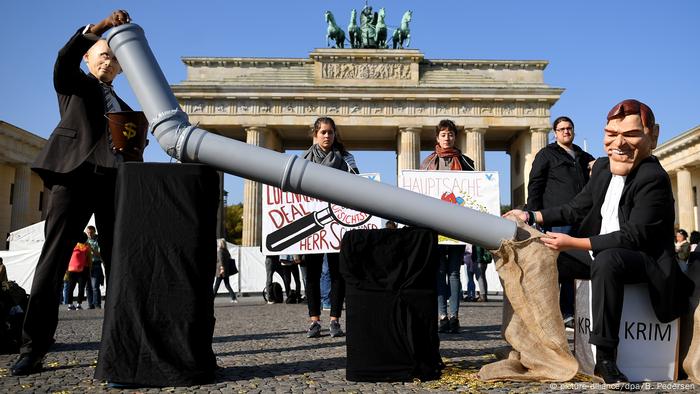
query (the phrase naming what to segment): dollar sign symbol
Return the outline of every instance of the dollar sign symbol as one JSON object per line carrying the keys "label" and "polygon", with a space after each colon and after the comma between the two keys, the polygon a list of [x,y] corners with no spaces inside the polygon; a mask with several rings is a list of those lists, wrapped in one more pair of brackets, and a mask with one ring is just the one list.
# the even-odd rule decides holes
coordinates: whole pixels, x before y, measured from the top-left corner
{"label": "dollar sign symbol", "polygon": [[131,139],[132,138],[136,135],[135,124],[131,123],[127,123],[124,125],[125,129],[124,131],[123,129],[123,134],[127,139]]}

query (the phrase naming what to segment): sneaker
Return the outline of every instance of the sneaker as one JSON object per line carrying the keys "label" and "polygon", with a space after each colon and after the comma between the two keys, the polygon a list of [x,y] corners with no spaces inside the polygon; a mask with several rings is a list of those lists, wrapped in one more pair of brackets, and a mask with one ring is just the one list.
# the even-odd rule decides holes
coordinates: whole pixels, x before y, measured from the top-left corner
{"label": "sneaker", "polygon": [[449,320],[447,316],[444,316],[443,318],[439,320],[438,332],[441,333],[445,333],[449,331]]}
{"label": "sneaker", "polygon": [[317,321],[313,321],[308,330],[307,334],[307,338],[317,338],[321,336],[321,324]]}
{"label": "sneaker", "polygon": [[330,336],[333,337],[341,337],[345,335],[341,328],[339,323],[338,320],[331,320],[330,325]]}
{"label": "sneaker", "polygon": [[76,307],[77,310],[81,310],[83,309],[81,305],[82,304],[78,304]]}
{"label": "sneaker", "polygon": [[233,303],[237,304],[239,301],[237,299],[233,299],[232,298],[231,303]]}
{"label": "sneaker", "polygon": [[97,307],[94,305],[89,305],[88,309],[94,309]]}
{"label": "sneaker", "polygon": [[67,309],[70,310],[75,310],[77,309],[75,305],[72,304],[68,306]]}
{"label": "sneaker", "polygon": [[459,329],[460,327],[458,318],[455,316],[454,316],[449,319],[449,332],[452,333],[459,333]]}
{"label": "sneaker", "polygon": [[329,304],[323,304],[322,306],[322,310],[329,310],[331,309],[331,305]]}

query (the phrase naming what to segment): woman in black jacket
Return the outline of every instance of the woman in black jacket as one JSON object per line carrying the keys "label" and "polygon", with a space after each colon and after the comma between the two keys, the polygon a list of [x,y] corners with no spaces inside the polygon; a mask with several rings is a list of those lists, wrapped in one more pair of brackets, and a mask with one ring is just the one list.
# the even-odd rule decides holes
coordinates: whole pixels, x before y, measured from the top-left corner
{"label": "woman in black jacket", "polygon": [[[320,117],[314,122],[313,131],[314,144],[304,153],[303,158],[312,162],[335,168],[339,170],[357,174],[359,172],[353,156],[346,150],[340,141],[334,121],[329,117]],[[311,320],[311,324],[307,332],[307,337],[316,338],[321,336],[321,326],[320,322],[321,304],[320,283],[324,254],[309,254],[305,256],[307,283],[306,291],[309,315]],[[330,337],[339,337],[344,335],[339,322],[343,306],[345,291],[345,285],[339,271],[339,255],[335,253],[326,253],[326,257],[331,281],[330,300],[331,304],[330,317]]]}

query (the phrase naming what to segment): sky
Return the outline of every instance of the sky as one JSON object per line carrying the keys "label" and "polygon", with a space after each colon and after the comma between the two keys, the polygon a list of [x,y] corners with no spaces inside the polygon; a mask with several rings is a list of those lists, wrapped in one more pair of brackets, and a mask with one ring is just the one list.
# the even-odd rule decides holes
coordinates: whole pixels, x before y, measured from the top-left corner
{"label": "sky", "polygon": [[[552,120],[561,115],[569,116],[575,121],[576,143],[597,157],[603,155],[602,132],[608,110],[622,99],[636,98],[651,106],[661,127],[660,143],[700,124],[700,22],[700,0],[663,1],[588,1],[534,0],[450,1],[386,0],[368,2],[375,10],[385,7],[389,28],[398,26],[402,13],[408,9],[413,11],[410,48],[419,50],[429,59],[547,60],[549,64],[544,73],[545,84],[566,89],[551,111]],[[280,57],[307,58],[312,49],[326,47],[324,10],[332,11],[341,26],[346,28],[351,8],[362,9],[363,0],[245,1],[109,1],[81,0],[47,1],[5,1],[3,22],[0,26],[0,119],[47,139],[59,120],[57,102],[52,83],[52,70],[57,52],[80,26],[100,21],[115,9],[127,9],[135,23],[143,27],[150,45],[169,83],[178,84],[186,78],[186,69],[180,58],[192,56],[221,57]],[[383,182],[396,184],[395,152],[353,152],[362,171],[380,173]],[[486,152],[486,170],[499,172],[501,183],[501,203],[509,203],[509,157],[503,152]],[[242,178],[225,175],[229,205],[243,200]],[[115,83],[116,90],[135,110],[140,108],[125,78],[119,77]],[[171,161],[150,136],[151,142],[145,153],[146,162],[167,162]]]}

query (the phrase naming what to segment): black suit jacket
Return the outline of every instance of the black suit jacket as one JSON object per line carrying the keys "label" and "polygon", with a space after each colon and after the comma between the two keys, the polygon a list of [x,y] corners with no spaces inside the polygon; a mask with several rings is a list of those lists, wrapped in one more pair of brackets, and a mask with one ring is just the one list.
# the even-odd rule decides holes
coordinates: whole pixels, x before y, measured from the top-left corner
{"label": "black suit jacket", "polygon": [[602,222],[600,211],[612,176],[608,157],[596,160],[591,178],[582,191],[569,203],[541,211],[545,226],[580,223],[579,237],[589,237],[594,255],[606,249],[619,248],[639,251],[651,257],[645,267],[649,283],[650,298],[657,316],[663,322],[668,322],[686,312],[688,307],[688,299],[693,289],[693,284],[680,270],[674,254],[674,223],[675,219],[674,200],[668,175],[655,157],[651,156],[643,161],[627,176],[619,205],[620,230],[607,234],[599,235]]}
{"label": "black suit jacket", "polygon": [[[51,135],[48,142],[38,156],[32,167],[49,186],[62,174],[67,174],[76,169],[90,157],[92,153],[108,162],[115,159],[107,144],[98,142],[105,139],[108,129],[105,115],[105,100],[103,91],[98,80],[91,74],[84,73],[80,67],[84,54],[96,42],[87,38],[82,34],[83,28],[80,28],[59,52],[54,68],[54,85],[58,98],[61,120]],[[127,104],[117,97],[122,110],[131,110]]]}

